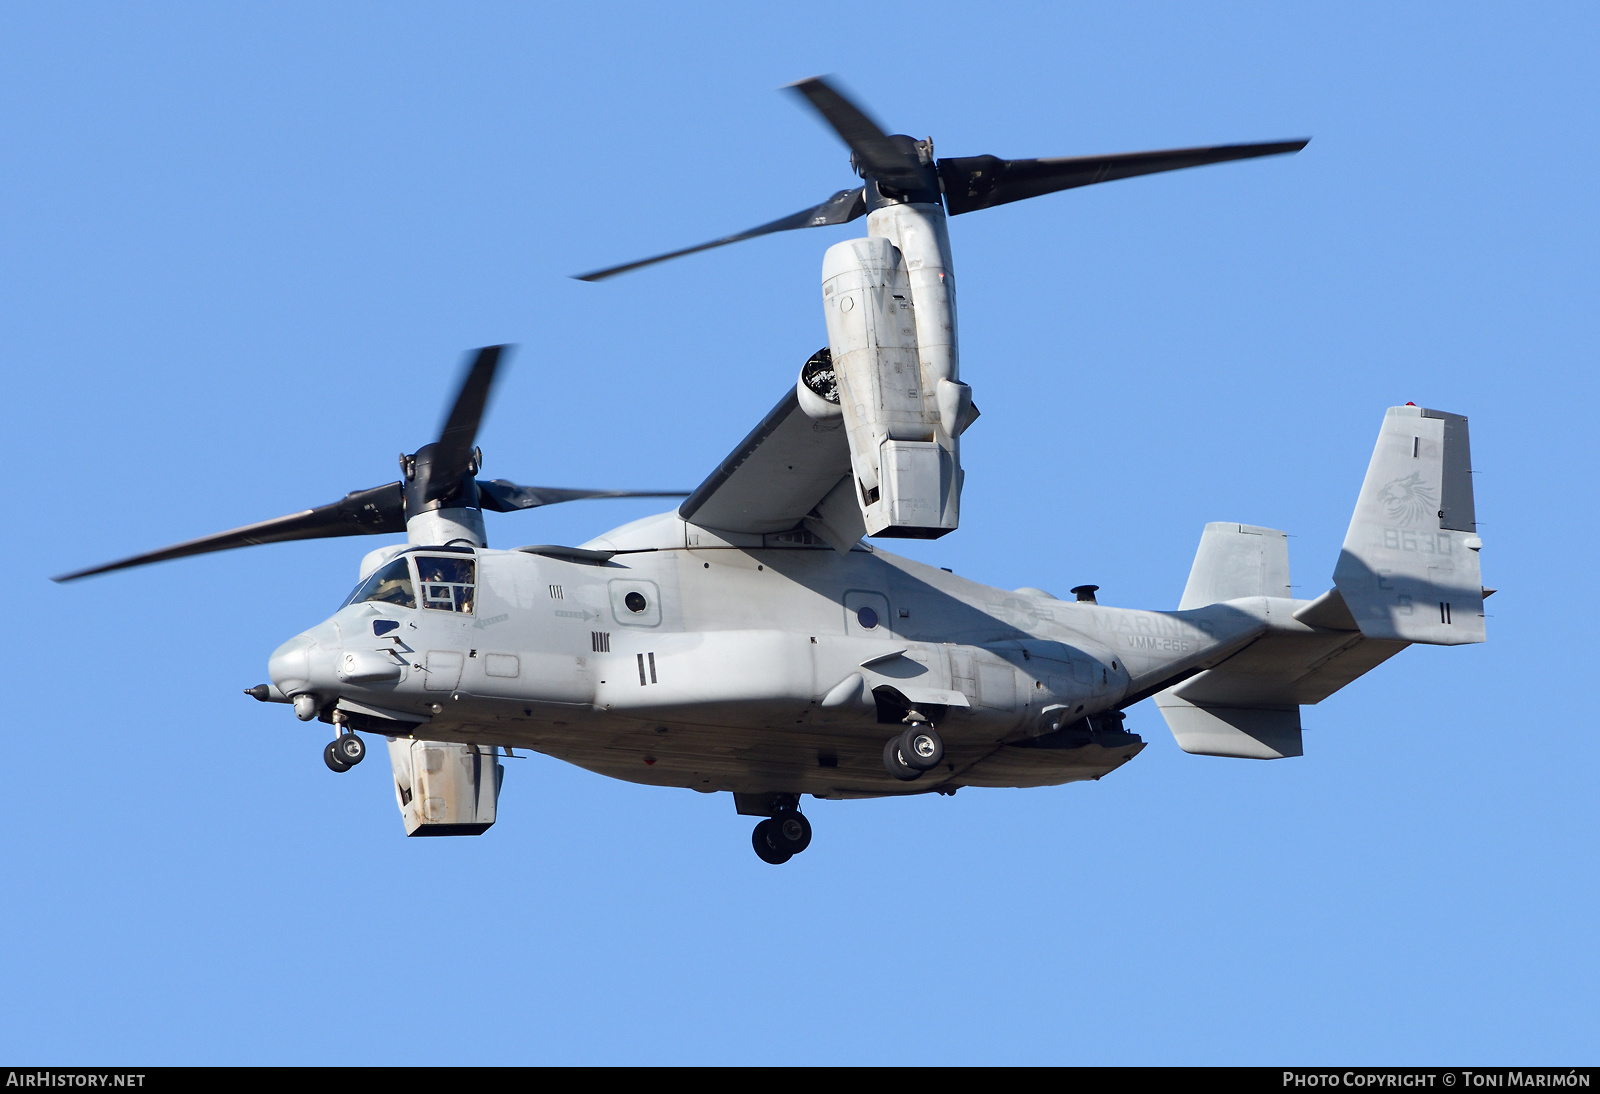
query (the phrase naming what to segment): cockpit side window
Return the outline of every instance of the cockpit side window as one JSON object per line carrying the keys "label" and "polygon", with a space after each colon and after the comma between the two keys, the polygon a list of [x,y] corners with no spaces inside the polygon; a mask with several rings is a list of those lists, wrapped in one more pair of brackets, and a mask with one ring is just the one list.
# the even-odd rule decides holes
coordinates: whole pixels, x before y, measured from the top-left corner
{"label": "cockpit side window", "polygon": [[392,604],[400,607],[415,608],[417,604],[408,561],[404,556],[392,561],[372,574],[358,586],[344,604],[347,605],[369,601]]}
{"label": "cockpit side window", "polygon": [[422,590],[423,607],[438,610],[472,613],[474,606],[475,582],[475,560],[470,558],[452,557],[416,556]]}

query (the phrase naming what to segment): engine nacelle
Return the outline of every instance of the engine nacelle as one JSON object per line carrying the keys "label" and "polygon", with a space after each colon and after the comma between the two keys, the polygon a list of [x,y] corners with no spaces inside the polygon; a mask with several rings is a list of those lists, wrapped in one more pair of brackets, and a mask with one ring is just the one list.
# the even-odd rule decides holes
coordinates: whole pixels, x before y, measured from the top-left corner
{"label": "engine nacelle", "polygon": [[936,206],[896,205],[876,210],[868,217],[870,236],[829,247],[823,264],[823,294],[830,349],[851,455],[857,495],[868,535],[907,538],[937,538],[958,527],[961,472],[957,437],[976,415],[968,389],[957,377],[954,299],[943,213]]}
{"label": "engine nacelle", "polygon": [[402,738],[387,741],[398,801],[408,836],[479,835],[495,823],[498,793],[505,769],[497,762],[494,747],[455,744]]}

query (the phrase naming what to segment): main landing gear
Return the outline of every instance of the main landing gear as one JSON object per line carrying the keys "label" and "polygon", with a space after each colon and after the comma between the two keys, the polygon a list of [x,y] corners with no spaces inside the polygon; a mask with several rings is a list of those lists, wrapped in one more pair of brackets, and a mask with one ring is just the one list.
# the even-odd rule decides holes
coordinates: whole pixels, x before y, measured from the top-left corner
{"label": "main landing gear", "polygon": [[916,719],[903,732],[886,742],[883,754],[884,766],[894,778],[903,781],[913,781],[942,762],[944,757],[944,747],[940,736],[930,723]]}
{"label": "main landing gear", "polygon": [[753,832],[752,841],[755,852],[765,862],[776,865],[784,863],[807,848],[811,842],[812,832],[810,823],[798,810],[797,805],[788,805],[779,808],[772,817],[763,820],[757,824]]}
{"label": "main landing gear", "polygon": [[340,734],[325,746],[323,757],[326,765],[335,772],[345,772],[365,758],[366,750],[364,742],[355,732],[348,730],[343,715],[336,713],[334,717]]}

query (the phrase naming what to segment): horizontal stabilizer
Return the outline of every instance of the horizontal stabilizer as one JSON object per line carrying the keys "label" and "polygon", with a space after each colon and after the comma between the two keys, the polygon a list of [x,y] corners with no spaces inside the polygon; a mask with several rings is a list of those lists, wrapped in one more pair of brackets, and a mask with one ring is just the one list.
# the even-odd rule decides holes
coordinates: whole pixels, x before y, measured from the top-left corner
{"label": "horizontal stabilizer", "polygon": [[1388,410],[1334,574],[1335,586],[1363,635],[1370,638],[1448,645],[1484,642],[1485,630],[1471,472],[1466,417],[1407,405]]}
{"label": "horizontal stabilizer", "polygon": [[1332,630],[1356,632],[1360,629],[1339,591],[1335,587],[1294,611],[1293,618],[1309,626]]}
{"label": "horizontal stabilizer", "polygon": [[1319,702],[1407,647],[1405,642],[1369,639],[1352,628],[1348,630],[1310,630],[1272,629],[1220,664],[1176,685],[1172,690],[1185,701],[1204,706],[1282,709]]}
{"label": "horizontal stabilizer", "polygon": [[1299,707],[1284,709],[1263,709],[1199,705],[1188,702],[1169,690],[1156,696],[1156,703],[1179,745],[1184,751],[1194,754],[1241,758],[1276,759],[1303,755]]}
{"label": "horizontal stabilizer", "polygon": [[1407,647],[1405,641],[1368,638],[1360,632],[1337,589],[1311,601],[1299,601],[1289,620],[1281,620],[1232,656],[1154,696],[1180,747],[1192,753],[1249,758],[1272,758],[1301,755],[1299,706],[1319,702]]}

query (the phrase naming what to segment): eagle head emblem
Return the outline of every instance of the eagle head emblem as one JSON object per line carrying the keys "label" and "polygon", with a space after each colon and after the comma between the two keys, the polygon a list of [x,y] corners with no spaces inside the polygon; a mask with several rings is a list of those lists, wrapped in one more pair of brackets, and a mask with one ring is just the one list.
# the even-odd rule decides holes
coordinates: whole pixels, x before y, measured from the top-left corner
{"label": "eagle head emblem", "polygon": [[1395,523],[1404,524],[1421,523],[1436,512],[1438,507],[1434,492],[1422,479],[1420,472],[1414,472],[1410,475],[1390,481],[1380,490],[1379,498],[1386,516]]}

